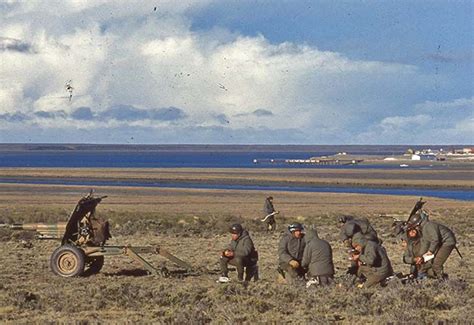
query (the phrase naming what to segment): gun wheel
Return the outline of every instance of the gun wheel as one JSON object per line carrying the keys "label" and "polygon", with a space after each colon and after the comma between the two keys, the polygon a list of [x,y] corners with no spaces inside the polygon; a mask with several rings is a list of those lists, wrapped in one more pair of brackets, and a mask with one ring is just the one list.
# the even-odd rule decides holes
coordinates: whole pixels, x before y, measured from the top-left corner
{"label": "gun wheel", "polygon": [[80,249],[74,246],[70,245],[64,245],[59,247],[55,250],[51,256],[50,263],[51,269],[54,274],[64,277],[72,277],[81,275],[84,271],[85,265],[85,256],[84,252]]}

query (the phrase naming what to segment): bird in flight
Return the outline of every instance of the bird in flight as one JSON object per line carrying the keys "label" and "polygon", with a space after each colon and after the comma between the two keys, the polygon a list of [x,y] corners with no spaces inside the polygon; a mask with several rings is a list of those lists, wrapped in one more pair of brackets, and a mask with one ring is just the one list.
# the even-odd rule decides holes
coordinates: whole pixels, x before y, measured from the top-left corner
{"label": "bird in flight", "polygon": [[69,94],[69,102],[71,102],[74,88],[72,86],[72,80],[70,80],[66,82],[65,87],[66,90]]}

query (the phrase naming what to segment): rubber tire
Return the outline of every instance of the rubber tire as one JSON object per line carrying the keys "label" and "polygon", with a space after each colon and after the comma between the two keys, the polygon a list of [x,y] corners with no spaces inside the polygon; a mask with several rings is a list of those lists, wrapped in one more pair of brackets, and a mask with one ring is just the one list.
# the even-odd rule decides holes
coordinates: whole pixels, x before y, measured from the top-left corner
{"label": "rubber tire", "polygon": [[98,256],[94,257],[89,257],[85,258],[87,259],[88,269],[85,271],[89,274],[94,274],[99,273],[102,268],[104,264],[104,256]]}
{"label": "rubber tire", "polygon": [[[60,276],[65,277],[73,277],[82,275],[84,273],[85,263],[85,255],[83,250],[75,246],[66,244],[59,247],[52,253],[50,260],[50,267],[53,273]],[[64,268],[68,268],[70,270],[65,270]],[[63,265],[61,268],[61,264]]]}

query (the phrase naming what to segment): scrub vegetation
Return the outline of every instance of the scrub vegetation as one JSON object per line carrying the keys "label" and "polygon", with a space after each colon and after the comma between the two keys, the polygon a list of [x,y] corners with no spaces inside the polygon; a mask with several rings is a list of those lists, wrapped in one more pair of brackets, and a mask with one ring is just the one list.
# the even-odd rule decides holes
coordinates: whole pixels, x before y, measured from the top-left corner
{"label": "scrub vegetation", "polygon": [[[269,323],[292,322],[315,323],[388,323],[395,324],[444,322],[449,323],[469,323],[474,321],[471,308],[474,303],[473,294],[474,206],[472,202],[425,198],[432,219],[448,225],[456,234],[464,261],[454,251],[445,266],[450,280],[442,282],[431,280],[405,285],[393,280],[385,288],[355,289],[344,272],[349,263],[345,249],[338,241],[337,216],[343,213],[370,219],[383,241],[396,272],[408,272],[408,267],[401,262],[402,251],[391,232],[392,215],[404,220],[418,197],[343,194],[205,190],[97,187],[97,195],[109,195],[98,207],[97,213],[111,222],[112,239],[107,244],[159,245],[196,267],[196,271],[185,273],[161,256],[145,256],[154,266],[167,268],[170,272],[168,277],[150,276],[133,261],[125,257],[106,258],[104,267],[99,274],[76,278],[61,278],[52,274],[48,265],[48,258],[59,242],[35,240],[32,233],[11,231],[0,227],[1,252],[0,257],[0,321],[13,323],[71,321],[87,323],[150,321],[164,323]],[[277,243],[287,224],[295,220],[317,228],[321,237],[329,241],[333,248],[338,286],[327,288],[282,285],[277,283]],[[4,185],[0,186],[0,222],[48,222],[65,221],[78,199],[89,190],[85,187],[33,185]],[[260,282],[238,283],[235,272],[230,272],[231,282],[227,284],[215,283],[219,275],[218,260],[220,252],[231,239],[226,229],[233,222],[242,222],[252,236],[260,256]],[[264,197],[273,194],[275,207],[282,212],[277,217],[278,228],[274,234],[267,234],[261,220]]]}

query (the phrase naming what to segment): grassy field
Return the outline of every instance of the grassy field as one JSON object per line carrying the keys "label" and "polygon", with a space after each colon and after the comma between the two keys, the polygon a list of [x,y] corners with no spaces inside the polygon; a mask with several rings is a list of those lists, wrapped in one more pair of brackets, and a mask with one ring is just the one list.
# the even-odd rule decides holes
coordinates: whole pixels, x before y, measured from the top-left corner
{"label": "grassy field", "polygon": [[474,189],[474,170],[472,166],[468,168],[454,168],[437,170],[429,169],[298,169],[241,169],[171,168],[133,169],[111,168],[107,169],[99,168],[76,168],[72,169],[50,168],[0,168],[0,175],[5,179],[58,179],[83,180],[134,181],[156,183],[175,183],[179,182],[192,183],[203,183],[257,185],[297,185],[306,186],[310,185],[331,186],[366,186],[389,187],[413,187],[462,188]]}
{"label": "grassy field", "polygon": [[[401,263],[402,250],[391,233],[391,219],[383,214],[405,219],[418,197],[317,193],[293,193],[289,192],[267,193],[257,191],[96,187],[97,195],[108,195],[96,212],[112,223],[110,244],[159,245],[196,267],[197,272],[183,273],[169,261],[159,256],[146,256],[156,267],[164,266],[172,272],[169,277],[149,276],[133,261],[125,257],[107,258],[101,273],[93,276],[68,279],[56,277],[49,271],[48,260],[52,251],[58,246],[58,242],[33,240],[32,234],[0,229],[1,254],[0,293],[0,322],[12,323],[81,321],[85,323],[139,321],[166,323],[271,323],[290,322],[313,323],[390,323],[394,324],[446,322],[451,323],[472,323],[473,290],[474,206],[472,202],[426,198],[431,218],[447,225],[455,231],[464,260],[453,253],[445,266],[450,278],[446,282],[430,281],[408,285],[393,282],[384,288],[358,289],[351,286],[344,272],[348,264],[345,250],[338,241],[337,215],[345,214],[369,218],[382,238],[396,272],[407,272],[409,268]],[[287,224],[296,220],[317,228],[321,237],[329,241],[333,247],[338,287],[308,289],[302,287],[276,284],[277,247],[279,238]],[[64,221],[80,197],[90,189],[82,186],[20,185],[0,184],[0,222],[49,222]],[[231,240],[226,228],[233,222],[242,222],[250,232],[259,252],[261,281],[244,284],[235,281],[228,284],[217,284],[219,252]],[[274,195],[276,208],[282,212],[277,219],[279,232],[267,235],[260,221],[264,199],[269,194]],[[263,176],[305,180],[309,176],[290,170],[287,175],[274,171]],[[121,170],[114,174],[91,170],[99,177],[126,177],[137,173]],[[246,174],[218,171],[219,177],[253,178],[252,171]],[[79,171],[63,171],[64,176],[86,177]],[[172,178],[185,177],[187,171],[169,171]],[[464,180],[446,177],[447,186]],[[15,173],[34,173],[38,171],[26,169]],[[402,181],[406,174],[391,177]],[[388,175],[384,177],[385,183],[393,182]],[[149,171],[154,175],[165,175],[161,172]],[[231,279],[236,279],[235,271],[230,273]]]}

